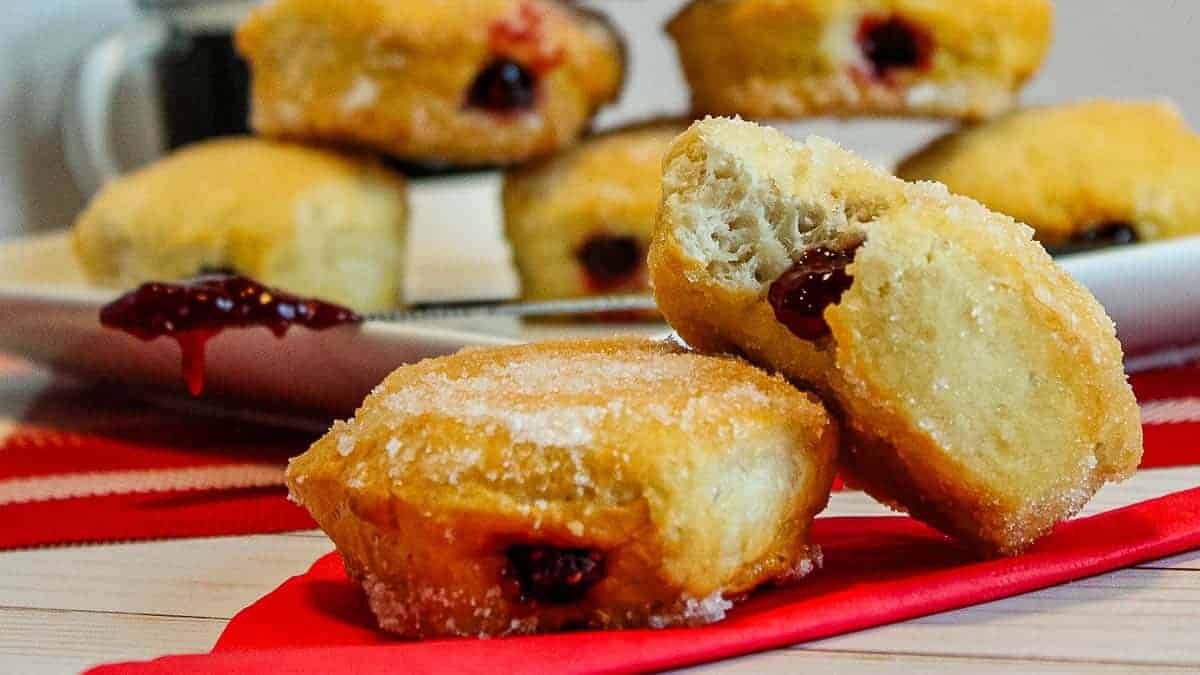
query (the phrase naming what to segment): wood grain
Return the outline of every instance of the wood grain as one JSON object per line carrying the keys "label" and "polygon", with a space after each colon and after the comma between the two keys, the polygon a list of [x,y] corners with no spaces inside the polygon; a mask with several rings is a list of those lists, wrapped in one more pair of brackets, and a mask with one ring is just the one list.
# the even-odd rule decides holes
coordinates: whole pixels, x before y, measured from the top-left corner
{"label": "wood grain", "polygon": [[1009,658],[990,658],[947,656],[929,656],[899,653],[844,652],[823,649],[771,651],[686,669],[687,673],[741,675],[768,673],[803,673],[807,675],[894,675],[898,673],[919,673],[923,675],[962,674],[983,675],[1019,673],[1023,675],[1054,675],[1066,673],[1129,673],[1134,675],[1156,673],[1178,673],[1195,672],[1192,668],[1183,666],[1137,665],[1125,662],[1067,661]]}
{"label": "wood grain", "polygon": [[318,537],[294,537],[275,535],[259,535],[96,546],[80,546],[0,553],[0,606],[10,607],[172,615],[226,620],[287,578],[305,571],[315,559],[333,548],[323,534]]}
{"label": "wood grain", "polygon": [[212,645],[226,622],[219,620],[142,615],[22,609],[0,609],[0,673],[76,673],[89,666],[112,661],[153,658],[166,653],[203,652]]}

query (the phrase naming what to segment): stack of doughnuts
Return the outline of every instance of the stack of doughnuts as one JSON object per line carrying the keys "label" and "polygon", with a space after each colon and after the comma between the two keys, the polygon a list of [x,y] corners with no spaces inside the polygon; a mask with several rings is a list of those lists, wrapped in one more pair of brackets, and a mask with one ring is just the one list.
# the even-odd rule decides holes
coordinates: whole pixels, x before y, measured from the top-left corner
{"label": "stack of doughnuts", "polygon": [[[256,275],[269,284],[374,311],[401,304],[406,215],[406,174],[488,167],[503,169],[503,224],[525,300],[543,300],[650,291],[646,256],[660,196],[655,176],[670,140],[692,120],[715,114],[792,121],[817,116],[942,118],[964,125],[903,160],[896,173],[907,180],[933,180],[1033,226],[1036,239],[1056,253],[1200,233],[1200,138],[1167,103],[1096,101],[1033,109],[1018,108],[1020,91],[1044,61],[1052,39],[1053,7],[1047,0],[691,0],[666,24],[691,93],[689,114],[591,133],[592,117],[619,96],[629,64],[621,35],[602,15],[567,0],[277,0],[256,8],[238,30],[237,43],[252,72],[252,127],[261,140],[203,142],[108,186],[76,224],[76,249],[92,281],[110,286],[224,270]],[[176,198],[187,194],[186,227],[177,227]],[[368,191],[345,187],[372,176]]]}
{"label": "stack of doughnuts", "polygon": [[[365,312],[401,305],[407,193],[404,170],[514,165],[544,157],[576,145],[600,107],[616,98],[624,79],[624,47],[614,28],[602,16],[561,0],[364,0],[356,2],[280,0],[257,7],[240,27],[236,42],[252,73],[252,126],[258,137],[199,142],[105,187],[76,221],[75,248],[92,282],[121,288],[152,280],[182,278],[219,271],[253,275],[268,285],[335,301]],[[642,287],[613,273],[599,284],[606,289]],[[610,223],[618,239],[641,223]],[[572,253],[602,260],[614,257],[601,245],[599,254]],[[642,257],[648,238],[643,232],[636,243]]]}
{"label": "stack of doughnuts", "polygon": [[689,346],[633,339],[583,340],[472,350],[399,368],[370,394],[351,420],[340,422],[288,467],[290,493],[331,537],[383,629],[410,638],[502,636],[583,628],[658,628],[714,622],[757,587],[799,582],[822,566],[819,543],[809,538],[813,517],[827,504],[834,468],[880,501],[938,528],[981,556],[1017,555],[1082,507],[1102,484],[1130,476],[1141,458],[1141,425],[1112,324],[1096,300],[1052,261],[1026,226],[933,184],[906,183],[818,137],[801,144],[747,121],[713,118],[695,124],[666,148],[649,270],[660,310]]}

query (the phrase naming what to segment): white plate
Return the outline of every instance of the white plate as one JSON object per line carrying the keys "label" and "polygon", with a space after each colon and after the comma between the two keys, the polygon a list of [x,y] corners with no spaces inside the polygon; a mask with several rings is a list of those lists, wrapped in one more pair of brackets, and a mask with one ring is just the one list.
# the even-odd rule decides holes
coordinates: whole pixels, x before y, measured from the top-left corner
{"label": "white plate", "polygon": [[[386,324],[374,322],[316,332],[293,328],[280,340],[264,329],[226,331],[209,342],[207,354],[206,400],[235,400],[251,403],[255,411],[268,410],[321,417],[351,412],[373,386],[398,365],[453,352],[467,346],[505,344],[548,337],[621,334],[664,336],[669,332],[663,323],[525,324],[510,318]],[[16,354],[65,372],[145,390],[150,395],[183,394],[178,346],[166,338],[145,342],[99,326],[98,309],[118,294],[88,286],[63,233],[0,242],[0,351]],[[410,227],[405,296],[413,302],[477,299],[504,299],[516,297],[518,284],[500,226],[499,175],[493,171],[412,181]]]}
{"label": "white plate", "polygon": [[[371,323],[319,332],[295,329],[279,340],[263,329],[230,331],[209,342],[207,390],[212,396],[253,402],[256,409],[344,414],[354,409],[367,391],[398,365],[476,345],[493,345],[555,336],[630,333],[666,335],[663,324],[522,324],[514,320],[490,320],[472,323]],[[0,243],[0,349],[74,374],[159,391],[181,392],[178,347],[167,339],[145,342],[101,327],[96,319],[101,305],[115,297],[115,293],[86,287],[63,234]],[[1200,237],[1124,247],[1064,258],[1062,264],[1096,294],[1116,322],[1126,353],[1135,357],[1127,363],[1131,370],[1179,358],[1200,341]],[[454,250],[428,232],[417,231],[413,237],[425,237],[423,259],[412,261],[409,288],[417,300],[508,295],[515,289],[503,244],[490,249],[476,242],[468,265],[438,258],[429,252]],[[463,223],[464,228],[485,229],[480,223]]]}

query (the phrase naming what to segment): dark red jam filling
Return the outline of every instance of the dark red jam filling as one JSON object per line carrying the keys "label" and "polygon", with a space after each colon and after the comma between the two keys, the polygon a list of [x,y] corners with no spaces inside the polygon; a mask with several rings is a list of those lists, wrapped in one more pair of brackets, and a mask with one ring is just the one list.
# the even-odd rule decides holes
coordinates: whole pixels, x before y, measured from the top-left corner
{"label": "dark red jam filling", "polygon": [[163,335],[176,340],[181,347],[184,378],[192,394],[197,396],[203,391],[204,373],[204,352],[207,341],[224,329],[257,326],[265,327],[281,338],[293,324],[318,331],[342,324],[361,322],[361,317],[347,308],[314,299],[300,297],[273,289],[244,276],[209,276],[182,283],[148,282],[100,309],[101,325],[128,333],[142,340],[151,340]]}
{"label": "dark red jam filling", "polygon": [[934,41],[926,31],[913,23],[898,16],[869,15],[863,18],[858,29],[857,40],[862,53],[871,64],[874,76],[882,78],[897,70],[912,69],[922,70],[930,65]]}
{"label": "dark red jam filling", "polygon": [[487,65],[476,77],[470,86],[467,96],[467,106],[495,113],[510,113],[526,110],[534,106],[536,100],[537,78],[535,74],[519,63],[508,59],[500,58]]}
{"label": "dark red jam filling", "polygon": [[605,560],[603,554],[595,550],[539,546],[519,545],[509,548],[506,554],[509,562],[509,567],[517,582],[522,601],[549,604],[562,604],[575,602],[583,598],[591,587],[601,580],[605,573]]}
{"label": "dark red jam filling", "polygon": [[611,290],[626,285],[636,277],[642,268],[645,255],[642,245],[635,236],[596,235],[588,239],[576,252],[576,257],[587,273],[588,284],[592,289],[600,291]]}
{"label": "dark red jam filling", "polygon": [[1110,246],[1137,243],[1138,236],[1133,226],[1125,222],[1111,222],[1104,223],[1077,234],[1061,244],[1045,247],[1053,255],[1064,255],[1091,251]]}
{"label": "dark red jam filling", "polygon": [[829,327],[823,316],[824,309],[838,302],[854,280],[845,272],[845,267],[853,261],[856,248],[838,251],[825,248],[816,248],[805,252],[801,259],[779,277],[769,288],[768,298],[777,319],[796,335],[807,340],[815,340],[829,334]]}

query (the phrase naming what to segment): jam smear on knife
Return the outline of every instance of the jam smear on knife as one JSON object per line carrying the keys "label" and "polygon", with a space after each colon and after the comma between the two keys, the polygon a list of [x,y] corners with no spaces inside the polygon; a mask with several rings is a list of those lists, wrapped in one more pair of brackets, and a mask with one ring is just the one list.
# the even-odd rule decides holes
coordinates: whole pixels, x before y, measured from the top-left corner
{"label": "jam smear on knife", "polygon": [[165,336],[175,340],[180,345],[184,378],[192,395],[198,395],[203,391],[205,366],[204,354],[207,341],[225,329],[262,326],[281,338],[293,324],[314,330],[361,322],[362,318],[350,309],[316,299],[300,297],[268,287],[247,276],[206,276],[182,283],[148,282],[100,309],[101,325],[125,332],[146,341]]}

